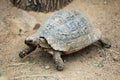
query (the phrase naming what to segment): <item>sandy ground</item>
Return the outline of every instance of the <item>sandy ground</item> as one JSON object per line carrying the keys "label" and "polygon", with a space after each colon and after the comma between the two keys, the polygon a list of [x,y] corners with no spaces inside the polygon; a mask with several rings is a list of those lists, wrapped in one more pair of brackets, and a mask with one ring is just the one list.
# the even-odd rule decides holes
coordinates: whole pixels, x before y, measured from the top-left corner
{"label": "sandy ground", "polygon": [[70,55],[64,56],[63,57],[63,58],[65,62],[65,67],[64,71],[60,71],[60,72],[55,69],[53,61],[51,55],[48,54],[44,52],[41,52],[39,49],[35,51],[24,59],[20,59],[18,55],[18,53],[22,48],[24,45],[24,39],[29,35],[35,32],[37,30],[33,30],[34,25],[37,23],[42,24],[46,19],[46,18],[54,12],[45,13],[27,12],[12,6],[12,4],[8,1],[10,0],[0,0],[0,80],[120,80],[120,33],[119,35],[120,29],[120,0],[75,0],[70,4],[64,8],[63,9],[63,10],[70,9],[76,9],[78,10],[88,17],[90,21],[93,26],[99,28],[102,32],[104,36],[104,37],[108,38],[112,45],[113,46],[109,49],[101,49],[98,47],[92,45],[80,51]]}

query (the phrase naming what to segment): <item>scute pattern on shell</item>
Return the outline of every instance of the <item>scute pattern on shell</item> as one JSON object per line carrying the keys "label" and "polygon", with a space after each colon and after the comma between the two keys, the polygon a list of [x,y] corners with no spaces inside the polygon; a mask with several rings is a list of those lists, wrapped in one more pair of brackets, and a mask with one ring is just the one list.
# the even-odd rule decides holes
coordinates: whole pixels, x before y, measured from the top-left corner
{"label": "scute pattern on shell", "polygon": [[[99,35],[100,33],[98,29],[98,32],[97,37],[96,34],[97,33],[92,33],[93,31],[93,29],[90,24],[87,18],[82,14],[79,11],[75,10],[67,10],[65,11],[61,11],[57,12],[49,17],[46,21],[40,28],[37,33],[38,34],[40,35],[38,36],[44,37],[46,39],[53,49],[61,51],[69,52],[73,52],[84,47],[85,47],[99,39],[100,36]],[[93,38],[94,35],[96,38]],[[84,42],[85,40],[85,44]]]}

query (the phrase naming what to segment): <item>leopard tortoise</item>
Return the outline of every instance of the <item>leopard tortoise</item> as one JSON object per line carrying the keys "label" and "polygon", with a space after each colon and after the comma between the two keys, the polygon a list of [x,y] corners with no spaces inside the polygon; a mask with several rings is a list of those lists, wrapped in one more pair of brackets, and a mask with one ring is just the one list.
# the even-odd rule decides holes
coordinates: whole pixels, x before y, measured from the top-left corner
{"label": "leopard tortoise", "polygon": [[60,71],[64,69],[64,63],[61,57],[61,55],[66,54],[74,53],[75,52],[86,47],[95,42],[98,41],[102,44],[102,46],[106,47],[110,47],[110,44],[107,44],[105,40],[103,38],[102,40],[102,35],[100,30],[91,26],[88,19],[82,14],[79,11],[75,10],[67,10],[63,11],[59,11],[48,17],[48,18],[43,25],[39,28],[37,32],[30,36],[25,39],[25,44],[28,46],[21,51],[20,51],[19,55],[22,59],[23,58],[27,55],[33,51],[38,47],[46,51],[52,55],[53,55],[53,60],[55,61],[56,69]]}

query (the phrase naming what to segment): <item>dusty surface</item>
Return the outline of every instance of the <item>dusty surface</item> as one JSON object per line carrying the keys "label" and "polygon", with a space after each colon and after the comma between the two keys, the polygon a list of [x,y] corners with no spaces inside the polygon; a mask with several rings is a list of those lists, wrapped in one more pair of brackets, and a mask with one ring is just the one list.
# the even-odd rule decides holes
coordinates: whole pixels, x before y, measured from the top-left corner
{"label": "dusty surface", "polygon": [[63,58],[65,62],[65,70],[60,72],[55,69],[53,61],[51,56],[48,54],[44,52],[40,52],[40,50],[37,50],[30,55],[28,56],[24,59],[23,60],[18,57],[18,53],[22,48],[24,45],[24,39],[29,35],[35,32],[37,30],[33,30],[33,26],[37,23],[38,23],[42,24],[45,20],[52,12],[44,14],[44,13],[27,12],[17,8],[13,7],[9,0],[0,0],[0,80],[12,80],[119,80],[120,78],[120,33],[119,35],[120,29],[120,0],[74,0],[71,4],[64,8],[64,10],[67,9],[76,9],[80,11],[88,17],[91,22],[91,24],[95,27],[99,28],[103,33],[104,37],[107,37],[110,41],[112,43],[112,47],[109,49],[101,49],[98,47],[92,45],[80,51],[70,55],[64,56],[63,57]]}

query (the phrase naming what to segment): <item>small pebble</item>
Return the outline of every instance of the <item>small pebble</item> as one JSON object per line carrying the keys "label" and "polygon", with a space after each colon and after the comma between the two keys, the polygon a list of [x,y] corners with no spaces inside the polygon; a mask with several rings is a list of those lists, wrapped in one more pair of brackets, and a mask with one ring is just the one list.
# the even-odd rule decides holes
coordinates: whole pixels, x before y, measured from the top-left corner
{"label": "small pebble", "polygon": [[50,67],[51,66],[47,65],[46,64],[45,69],[50,69]]}
{"label": "small pebble", "polygon": [[100,68],[104,67],[104,65],[100,63],[96,66],[98,66]]}
{"label": "small pebble", "polygon": [[36,24],[33,28],[33,30],[37,30],[40,26],[40,24]]}
{"label": "small pebble", "polygon": [[107,1],[104,1],[104,5],[108,4],[107,3]]}
{"label": "small pebble", "polygon": [[65,63],[68,61],[64,60],[62,61]]}
{"label": "small pebble", "polygon": [[94,73],[98,76],[101,76],[101,74],[99,73]]}
{"label": "small pebble", "polygon": [[99,22],[95,24],[100,25],[103,24]]}

